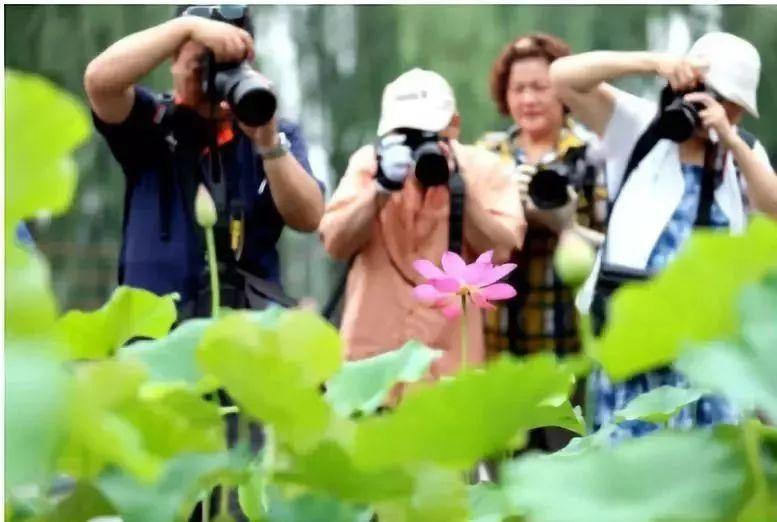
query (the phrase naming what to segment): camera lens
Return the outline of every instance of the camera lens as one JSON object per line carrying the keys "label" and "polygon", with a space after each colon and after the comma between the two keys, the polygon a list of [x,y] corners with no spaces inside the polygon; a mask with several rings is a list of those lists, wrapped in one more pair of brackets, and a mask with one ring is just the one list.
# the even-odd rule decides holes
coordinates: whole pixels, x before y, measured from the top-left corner
{"label": "camera lens", "polygon": [[247,125],[252,126],[260,126],[265,124],[271,120],[277,108],[277,100],[273,92],[265,86],[261,85],[249,78],[243,80],[238,83],[228,101],[232,107],[235,114],[238,119]]}
{"label": "camera lens", "polygon": [[552,170],[539,170],[532,178],[528,186],[528,194],[535,206],[540,209],[544,210],[557,208],[562,206],[568,202],[569,198],[567,187],[568,183],[567,178]]}
{"label": "camera lens", "polygon": [[433,186],[447,184],[450,176],[447,159],[437,143],[433,142],[425,142],[414,151],[413,156],[415,163],[415,174],[421,184],[428,187]]}
{"label": "camera lens", "polygon": [[[701,123],[698,112],[702,108],[697,104],[692,104],[683,100],[684,92],[675,92],[668,83],[662,91],[660,104],[661,108],[658,121],[658,130],[661,137],[680,143],[692,137],[696,129]],[[699,92],[704,91],[705,87],[702,83],[693,92]]]}
{"label": "camera lens", "polygon": [[448,161],[440,146],[440,137],[436,132],[407,128],[398,128],[393,131],[405,137],[404,144],[412,149],[412,158],[415,163],[415,176],[422,185],[428,187],[447,184],[450,176]]}
{"label": "camera lens", "polygon": [[662,133],[666,138],[679,143],[685,141],[693,136],[694,131],[700,124],[700,118],[696,108],[679,99],[666,107],[662,116]]}
{"label": "camera lens", "polygon": [[219,97],[227,101],[238,120],[249,126],[260,126],[266,124],[273,116],[277,108],[277,99],[266,79],[244,63],[228,69],[220,71],[214,77],[214,87]]}

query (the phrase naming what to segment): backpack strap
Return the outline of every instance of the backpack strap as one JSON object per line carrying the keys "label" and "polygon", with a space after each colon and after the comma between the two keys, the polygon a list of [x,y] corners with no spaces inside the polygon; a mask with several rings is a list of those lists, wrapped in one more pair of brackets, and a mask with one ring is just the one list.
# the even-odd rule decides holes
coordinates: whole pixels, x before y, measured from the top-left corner
{"label": "backpack strap", "polygon": [[[647,278],[649,274],[643,270],[635,270],[630,268],[612,264],[607,262],[607,250],[610,234],[606,233],[600,250],[601,256],[601,262],[595,285],[593,301],[591,311],[595,337],[599,335],[606,321],[606,307],[605,303],[613,289],[606,289],[606,282],[611,280],[617,282],[615,288],[627,281]],[[661,138],[658,130],[659,112],[636,142],[628,161],[620,183],[609,203],[607,216],[605,220],[605,230],[609,229],[609,224],[615,204],[630,176],[639,164],[655,146]]]}
{"label": "backpack strap", "polygon": [[757,140],[756,136],[741,127],[737,127],[737,133],[748,146],[749,148],[754,149]]}
{"label": "backpack strap", "polygon": [[[741,127],[737,127],[737,133],[740,137],[748,146],[752,151],[755,147],[757,140],[756,136]],[[737,181],[741,185],[741,170],[735,159],[733,160]],[[741,191],[741,197],[743,206],[745,209],[749,209],[750,204],[744,191]]]}
{"label": "backpack strap", "polygon": [[160,136],[167,146],[167,151],[160,151],[162,158],[162,169],[159,173],[158,207],[160,227],[160,239],[164,242],[169,242],[171,238],[172,198],[176,175],[176,162],[175,158],[177,143],[173,130],[172,120],[175,109],[174,98],[169,94],[163,94],[158,99],[158,110],[155,120],[158,125]]}
{"label": "backpack strap", "polygon": [[611,210],[630,176],[640,163],[655,146],[661,138],[658,128],[658,120],[656,117],[637,141],[632,151],[623,174],[621,181],[611,201]]}
{"label": "backpack strap", "polygon": [[[609,224],[616,202],[628,180],[630,176],[639,164],[655,146],[661,138],[658,129],[658,117],[655,117],[645,131],[638,139],[632,151],[623,174],[621,181],[609,203],[608,208],[607,216],[605,220],[605,230],[609,229]],[[605,233],[605,238],[601,247],[602,265],[606,265],[606,257],[609,235]]]}

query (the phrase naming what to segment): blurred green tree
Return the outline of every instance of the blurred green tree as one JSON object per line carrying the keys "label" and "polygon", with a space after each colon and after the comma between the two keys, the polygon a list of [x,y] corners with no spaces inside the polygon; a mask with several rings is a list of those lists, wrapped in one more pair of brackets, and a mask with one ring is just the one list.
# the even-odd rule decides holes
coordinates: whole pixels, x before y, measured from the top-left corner
{"label": "blurred green tree", "polygon": [[[753,42],[761,52],[763,64],[759,101],[762,118],[746,120],[744,125],[758,136],[777,161],[777,131],[769,120],[777,111],[777,56],[769,52],[777,47],[777,6],[618,6],[438,5],[314,6],[256,6],[257,28],[272,36],[273,13],[285,12],[292,21],[290,38],[299,61],[300,119],[312,145],[325,152],[335,184],[344,171],[349,155],[360,146],[374,140],[383,86],[406,69],[418,66],[438,71],[452,83],[463,119],[462,141],[471,141],[487,130],[505,128],[510,122],[498,115],[488,90],[488,72],[500,49],[518,35],[530,31],[544,31],[564,37],[576,52],[594,49],[644,50],[649,44],[648,25],[676,12],[685,17],[692,39],[710,28],[710,21]],[[104,141],[97,135],[77,155],[81,174],[76,203],[68,216],[35,228],[37,242],[52,261],[56,291],[64,307],[89,307],[105,301],[115,285],[123,200],[123,178]],[[163,21],[172,15],[172,7],[163,5],[16,5],[5,8],[6,66],[42,74],[83,98],[82,76],[87,63],[104,48],[125,35]],[[290,293],[325,299],[336,272],[313,235],[285,234],[282,251],[287,267],[284,274]],[[166,67],[160,67],[143,82],[157,89],[166,89],[170,82]],[[623,86],[638,93],[655,85],[645,78],[623,82]]]}

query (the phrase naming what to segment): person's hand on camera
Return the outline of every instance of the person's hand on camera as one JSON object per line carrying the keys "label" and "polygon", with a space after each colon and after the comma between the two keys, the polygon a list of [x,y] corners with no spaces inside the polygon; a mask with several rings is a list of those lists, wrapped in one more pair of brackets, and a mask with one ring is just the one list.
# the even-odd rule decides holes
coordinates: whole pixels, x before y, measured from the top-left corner
{"label": "person's hand on camera", "polygon": [[693,92],[684,96],[685,101],[691,103],[699,103],[705,107],[699,111],[699,116],[703,127],[716,133],[721,143],[725,146],[730,146],[737,134],[730,122],[724,108],[720,103],[707,93],[701,92]]}
{"label": "person's hand on camera", "polygon": [[706,70],[706,64],[699,61],[681,57],[668,56],[658,64],[658,74],[667,80],[674,91],[679,92],[688,91],[698,87],[703,80],[703,74]]}
{"label": "person's hand on camera", "polygon": [[559,207],[550,209],[541,209],[535,206],[530,196],[526,198],[525,207],[526,214],[528,219],[541,224],[557,234],[569,228],[573,227],[576,223],[576,213],[578,200],[578,196],[576,192],[571,186],[567,186],[568,200],[565,204]]}
{"label": "person's hand on camera", "polygon": [[376,179],[379,189],[390,192],[400,190],[413,167],[412,152],[409,146],[405,145],[405,136],[400,134],[391,134],[381,139],[377,147],[377,152],[379,163],[379,167]]}
{"label": "person's hand on camera", "polygon": [[[265,124],[257,127],[250,126],[245,124],[235,117],[239,127],[246,136],[250,138],[257,148],[262,149],[271,149],[278,145],[278,129],[277,114]],[[227,102],[223,101],[219,105],[221,112],[221,117],[227,119],[232,119],[234,115]]]}
{"label": "person's hand on camera", "polygon": [[522,202],[526,205],[531,203],[528,197],[528,188],[532,178],[538,169],[535,166],[527,164],[516,165],[514,175],[518,183],[519,197]]}
{"label": "person's hand on camera", "polygon": [[271,120],[264,125],[257,127],[251,127],[237,120],[239,127],[252,141],[260,150],[265,149],[270,149],[276,147],[278,143],[279,136],[278,132],[277,117],[274,116]]}
{"label": "person's hand on camera", "polygon": [[202,17],[190,16],[188,21],[191,25],[190,33],[191,39],[203,45],[212,51],[217,62],[229,62],[250,60],[254,58],[253,40],[250,34],[245,30],[224,22],[211,20]]}
{"label": "person's hand on camera", "polygon": [[447,159],[448,167],[449,172],[453,172],[456,168],[456,164],[454,152],[449,142],[441,139],[438,143],[441,150]]}
{"label": "person's hand on camera", "polygon": [[672,89],[676,92],[686,92],[698,87],[703,80],[703,75],[709,66],[704,62],[696,59],[692,59],[681,57],[667,56],[659,61],[657,68],[657,73],[668,81]]}

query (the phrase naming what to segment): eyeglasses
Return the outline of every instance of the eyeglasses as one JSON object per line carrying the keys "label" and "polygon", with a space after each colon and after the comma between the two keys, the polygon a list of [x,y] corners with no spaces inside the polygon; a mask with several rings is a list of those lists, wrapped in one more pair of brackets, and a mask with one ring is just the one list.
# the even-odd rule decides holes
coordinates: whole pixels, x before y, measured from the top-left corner
{"label": "eyeglasses", "polygon": [[248,9],[246,5],[227,4],[229,5],[197,5],[188,7],[183,11],[182,15],[189,15],[198,16],[215,20],[229,22],[235,22],[247,17],[248,13]]}

